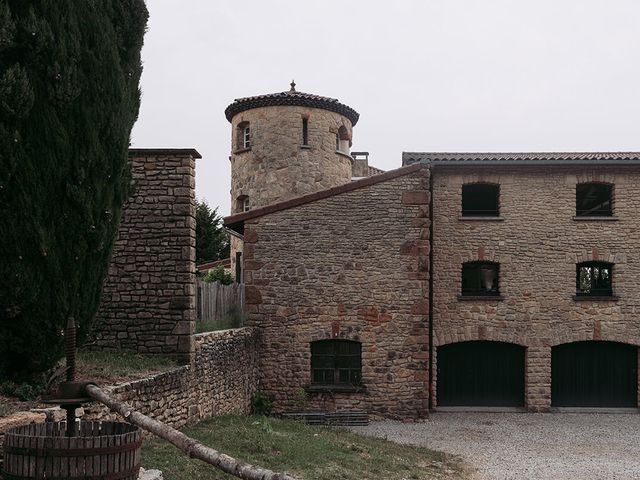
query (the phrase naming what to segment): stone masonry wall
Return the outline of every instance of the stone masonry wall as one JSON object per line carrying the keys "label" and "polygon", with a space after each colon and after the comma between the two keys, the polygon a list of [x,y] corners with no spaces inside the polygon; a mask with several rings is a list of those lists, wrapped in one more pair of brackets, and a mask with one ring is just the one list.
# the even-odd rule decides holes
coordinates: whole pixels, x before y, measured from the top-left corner
{"label": "stone masonry wall", "polygon": [[[570,169],[561,167],[477,168],[436,168],[434,175],[434,343],[436,347],[453,342],[473,340],[491,340],[515,343],[526,347],[526,405],[529,410],[549,410],[551,403],[551,347],[564,343],[585,340],[606,340],[640,345],[640,300],[637,280],[640,276],[640,233],[638,229],[640,214],[640,174],[637,169],[575,167]],[[461,268],[463,262],[483,259],[498,262],[500,266],[499,288],[504,300],[464,301],[457,299],[461,289]],[[618,299],[605,301],[577,301],[573,299],[576,289],[576,262],[602,260],[613,263],[613,290]],[[576,183],[600,181],[614,184],[614,217],[587,221],[574,219]],[[493,220],[460,219],[462,184],[475,182],[487,182],[500,184],[500,218]]]}
{"label": "stone masonry wall", "polygon": [[[128,403],[140,412],[176,428],[210,417],[234,413],[249,414],[251,403],[257,384],[257,338],[255,330],[247,328],[195,334],[195,351],[193,364],[184,366],[144,379],[118,385],[108,389],[117,399]],[[29,423],[40,423],[46,421],[45,413],[19,412],[0,422],[0,468],[2,457],[3,430]],[[83,420],[124,420],[101,404],[95,402],[84,406]],[[54,415],[56,421],[64,420],[65,412],[59,409]]]}
{"label": "stone masonry wall", "polygon": [[195,150],[132,150],[130,154],[134,191],[125,206],[107,278],[104,283],[102,302],[97,316],[94,347],[102,349],[128,349],[147,354],[173,355],[188,362],[193,351],[192,337],[195,319],[195,159],[200,157]]}
{"label": "stone masonry wall", "polygon": [[[145,379],[119,385],[112,389],[111,393],[121,401],[127,402],[140,412],[177,428],[209,417],[235,413],[240,414],[249,414],[252,398],[256,390],[257,382],[257,333],[249,327],[195,335],[195,348],[194,363]],[[115,419],[116,415],[100,404],[95,403],[85,409],[86,418]]]}
{"label": "stone masonry wall", "polygon": [[[248,323],[260,331],[260,389],[276,395],[275,409],[280,412],[304,409],[363,409],[374,415],[395,418],[413,418],[425,416],[428,406],[427,370],[428,362],[427,286],[428,270],[428,168],[411,168],[383,175],[384,181],[365,184],[373,178],[359,182],[365,186],[245,221],[245,288]],[[365,392],[317,392],[311,387],[310,342],[330,338],[357,340],[362,343],[362,374]]]}

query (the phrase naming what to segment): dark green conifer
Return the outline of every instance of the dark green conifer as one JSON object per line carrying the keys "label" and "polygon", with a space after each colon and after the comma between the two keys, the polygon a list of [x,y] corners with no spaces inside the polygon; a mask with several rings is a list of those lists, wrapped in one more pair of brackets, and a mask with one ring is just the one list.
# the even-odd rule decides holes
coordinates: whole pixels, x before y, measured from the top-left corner
{"label": "dark green conifer", "polygon": [[22,380],[48,369],[62,356],[64,327],[69,316],[75,318],[81,339],[86,335],[98,307],[103,279],[106,274],[124,200],[127,196],[130,180],[127,159],[130,132],[139,110],[140,53],[148,14],[143,0],[0,0],[0,378]]}

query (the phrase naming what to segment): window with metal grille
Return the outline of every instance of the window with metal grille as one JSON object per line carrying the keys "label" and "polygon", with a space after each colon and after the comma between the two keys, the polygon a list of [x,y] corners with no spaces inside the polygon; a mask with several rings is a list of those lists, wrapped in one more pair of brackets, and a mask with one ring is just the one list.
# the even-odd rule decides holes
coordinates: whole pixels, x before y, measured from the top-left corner
{"label": "window with metal grille", "polygon": [[576,265],[576,296],[613,296],[612,285],[613,264],[605,262],[584,262]]}
{"label": "window with metal grille", "polygon": [[613,216],[612,206],[613,185],[602,183],[583,183],[576,185],[576,216]]}
{"label": "window with metal grille", "polygon": [[464,263],[462,267],[462,296],[499,296],[499,264],[492,262],[475,261]]}
{"label": "window with metal grille", "polygon": [[474,217],[495,217],[499,216],[499,195],[500,189],[499,185],[484,183],[475,183],[473,184],[465,184],[462,188],[462,215]]}
{"label": "window with metal grille", "polygon": [[311,356],[312,384],[319,385],[360,385],[362,380],[361,343],[356,341],[342,340],[322,340],[311,342]]}

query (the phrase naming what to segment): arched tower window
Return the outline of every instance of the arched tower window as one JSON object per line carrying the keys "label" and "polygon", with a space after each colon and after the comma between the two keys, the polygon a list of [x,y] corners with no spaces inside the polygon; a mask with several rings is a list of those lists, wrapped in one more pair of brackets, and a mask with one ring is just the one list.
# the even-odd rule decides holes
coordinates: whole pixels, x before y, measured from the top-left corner
{"label": "arched tower window", "polygon": [[247,120],[238,124],[236,134],[236,150],[247,149],[251,147],[251,133],[250,124]]}
{"label": "arched tower window", "polygon": [[251,210],[251,205],[250,201],[249,196],[245,195],[241,195],[237,198],[236,203],[236,212],[243,213],[241,212],[246,212]]}
{"label": "arched tower window", "polygon": [[303,118],[302,121],[302,144],[303,146],[307,146],[309,145],[308,140],[308,118]]}
{"label": "arched tower window", "polygon": [[345,126],[341,126],[338,131],[336,135],[336,150],[342,153],[349,154],[350,147],[350,143],[349,132]]}

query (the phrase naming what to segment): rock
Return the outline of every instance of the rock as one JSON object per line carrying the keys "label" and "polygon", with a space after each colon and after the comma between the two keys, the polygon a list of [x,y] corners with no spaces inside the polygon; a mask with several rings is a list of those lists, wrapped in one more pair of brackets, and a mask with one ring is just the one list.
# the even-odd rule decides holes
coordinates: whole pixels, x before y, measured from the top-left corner
{"label": "rock", "polygon": [[162,473],[160,470],[154,469],[145,470],[144,468],[140,468],[140,470],[138,480],[164,480],[163,477]]}

